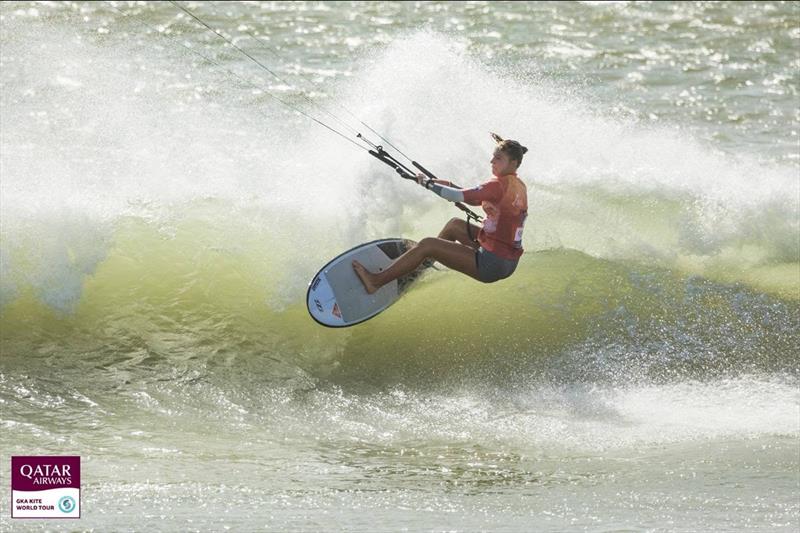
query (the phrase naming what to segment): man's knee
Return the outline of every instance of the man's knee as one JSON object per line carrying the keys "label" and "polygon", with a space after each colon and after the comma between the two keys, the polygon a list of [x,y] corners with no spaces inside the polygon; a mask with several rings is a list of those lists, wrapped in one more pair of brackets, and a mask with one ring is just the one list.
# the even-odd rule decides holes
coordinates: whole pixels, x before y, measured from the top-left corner
{"label": "man's knee", "polygon": [[454,229],[458,228],[459,229],[463,228],[463,221],[462,219],[457,217],[453,217],[447,222],[446,227],[452,228]]}
{"label": "man's knee", "polygon": [[453,240],[459,236],[464,229],[463,224],[463,219],[453,217],[445,225],[439,235],[440,238],[444,238],[449,240]]}
{"label": "man's knee", "polygon": [[438,259],[439,244],[442,240],[442,238],[430,237],[422,238],[417,245],[418,251],[423,261],[427,259]]}
{"label": "man's knee", "polygon": [[433,237],[425,237],[419,241],[418,246],[422,251],[429,252],[435,245],[437,239]]}

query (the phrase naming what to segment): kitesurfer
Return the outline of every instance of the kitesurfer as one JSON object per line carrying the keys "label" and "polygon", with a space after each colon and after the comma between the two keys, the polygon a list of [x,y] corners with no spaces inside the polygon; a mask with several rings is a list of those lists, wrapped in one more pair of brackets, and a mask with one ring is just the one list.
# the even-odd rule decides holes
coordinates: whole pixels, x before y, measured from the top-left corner
{"label": "kitesurfer", "polygon": [[515,270],[522,252],[522,234],[527,212],[527,189],[516,173],[528,149],[516,141],[504,139],[492,132],[496,144],[491,161],[492,179],[474,188],[468,189],[455,188],[450,182],[428,178],[422,174],[417,175],[417,182],[450,202],[461,202],[482,207],[486,214],[482,228],[458,218],[451,219],[437,237],[426,237],[399,257],[387,268],[380,272],[370,272],[357,261],[353,261],[352,266],[368,293],[372,294],[385,284],[412,272],[424,261],[430,258],[484,283],[490,283],[509,277]]}

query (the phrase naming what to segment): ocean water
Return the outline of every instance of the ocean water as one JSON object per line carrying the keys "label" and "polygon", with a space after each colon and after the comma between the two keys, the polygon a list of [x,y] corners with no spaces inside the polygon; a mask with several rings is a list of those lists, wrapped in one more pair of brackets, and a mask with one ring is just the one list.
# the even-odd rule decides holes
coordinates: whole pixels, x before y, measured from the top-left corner
{"label": "ocean water", "polygon": [[[354,3],[188,2],[183,4],[278,75],[273,77],[169,2],[0,3],[0,429],[0,531],[797,531],[800,521],[800,6],[795,2]],[[307,283],[321,265],[343,250],[373,238],[433,236],[458,210],[405,181],[351,144],[278,101],[276,97],[348,133],[363,121],[439,175],[468,186],[489,178],[492,130],[530,147],[519,173],[528,186],[530,206],[521,264],[511,279],[485,286],[447,270],[432,273],[390,310],[347,331],[320,328],[303,307]],[[77,522],[10,519],[10,455],[81,455],[83,517]]]}

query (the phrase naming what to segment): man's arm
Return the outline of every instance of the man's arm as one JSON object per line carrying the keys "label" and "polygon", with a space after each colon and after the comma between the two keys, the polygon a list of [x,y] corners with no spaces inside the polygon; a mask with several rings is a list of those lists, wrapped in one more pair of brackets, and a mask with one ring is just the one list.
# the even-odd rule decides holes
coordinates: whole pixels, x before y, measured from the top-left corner
{"label": "man's arm", "polygon": [[[446,200],[453,202],[464,202],[464,195],[461,189],[453,187],[447,182],[442,183],[444,180],[429,180],[423,183],[424,186]],[[448,183],[450,185],[445,185],[444,183]]]}
{"label": "man's arm", "polygon": [[418,183],[445,199],[452,202],[464,202],[473,206],[481,205],[483,201],[497,202],[502,198],[503,190],[499,182],[495,181],[491,181],[484,183],[477,187],[470,189],[462,189],[447,181],[428,178],[422,174],[418,174],[417,179]]}

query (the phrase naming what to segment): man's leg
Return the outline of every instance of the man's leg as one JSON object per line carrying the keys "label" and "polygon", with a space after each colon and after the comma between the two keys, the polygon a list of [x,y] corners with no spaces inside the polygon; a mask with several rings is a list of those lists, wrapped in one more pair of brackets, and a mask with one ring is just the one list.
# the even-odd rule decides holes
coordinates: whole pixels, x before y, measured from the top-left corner
{"label": "man's leg", "polygon": [[445,239],[428,237],[423,239],[415,246],[402,255],[384,271],[377,273],[371,273],[357,261],[353,261],[353,267],[370,295],[387,283],[410,273],[415,269],[427,258],[432,258],[450,268],[468,275],[475,279],[479,279],[475,257],[475,249]]}
{"label": "man's leg", "polygon": [[459,242],[476,250],[478,249],[479,245],[476,240],[480,228],[463,219],[457,218],[452,218],[444,227],[440,233],[438,238]]}

